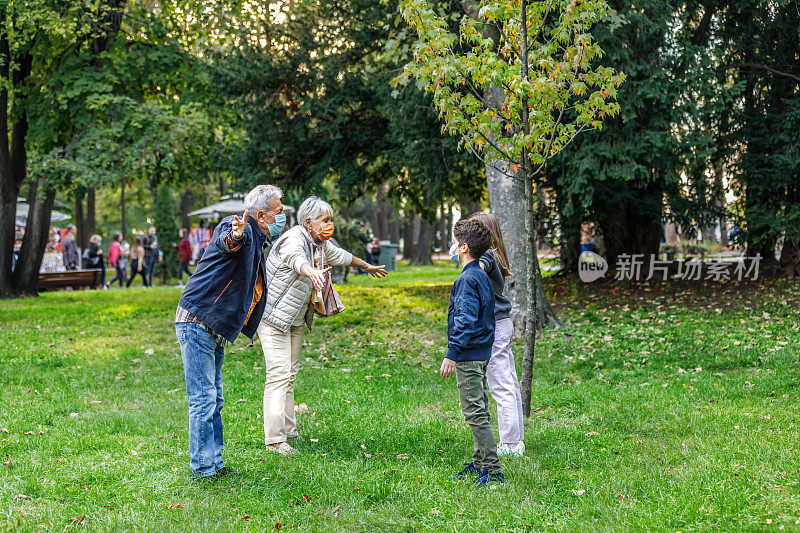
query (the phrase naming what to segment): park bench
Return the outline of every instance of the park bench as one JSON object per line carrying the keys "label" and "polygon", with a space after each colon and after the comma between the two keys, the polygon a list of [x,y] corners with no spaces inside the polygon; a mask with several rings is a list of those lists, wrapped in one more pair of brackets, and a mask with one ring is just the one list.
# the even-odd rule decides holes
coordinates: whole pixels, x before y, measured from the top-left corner
{"label": "park bench", "polygon": [[40,291],[61,289],[71,287],[75,289],[88,286],[95,286],[99,284],[101,279],[101,269],[81,269],[62,272],[44,272],[39,274],[38,283],[38,287]]}

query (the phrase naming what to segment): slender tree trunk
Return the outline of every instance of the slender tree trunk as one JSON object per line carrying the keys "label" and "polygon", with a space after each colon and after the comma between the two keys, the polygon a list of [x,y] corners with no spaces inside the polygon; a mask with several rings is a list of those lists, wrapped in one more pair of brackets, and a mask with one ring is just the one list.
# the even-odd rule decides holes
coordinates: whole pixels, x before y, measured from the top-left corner
{"label": "slender tree trunk", "polygon": [[447,223],[445,211],[445,207],[441,206],[439,209],[439,214],[437,224],[437,233],[438,247],[441,253],[445,253],[448,249],[447,240]]}
{"label": "slender tree trunk", "polygon": [[44,253],[49,239],[51,216],[56,193],[55,189],[44,189],[44,180],[41,178],[30,181],[28,201],[30,207],[24,235],[18,261],[14,273],[14,284],[20,293],[30,295],[38,295],[38,279]]}
{"label": "slender tree trunk", "polygon": [[126,184],[123,178],[121,185],[121,232],[123,240],[127,240],[127,236],[126,209],[126,200],[125,196]]}
{"label": "slender tree trunk", "polygon": [[[531,412],[532,374],[533,360],[535,356],[535,339],[537,330],[536,317],[536,282],[538,265],[534,214],[535,192],[533,186],[533,178],[527,149],[523,148],[522,155],[522,169],[524,174],[525,200],[525,228],[526,236],[525,249],[527,258],[526,265],[526,310],[524,348],[521,388],[524,416],[529,417]],[[527,0],[521,0],[521,63],[523,80],[527,81],[528,77],[527,9]],[[527,98],[523,96],[522,105],[522,120],[523,130],[526,135],[530,134],[530,129]]]}
{"label": "slender tree trunk", "polygon": [[75,193],[74,222],[77,228],[76,243],[79,249],[85,248],[89,237],[86,233],[86,224],[84,215],[83,200],[83,192],[79,188]]}
{"label": "slender tree trunk", "polygon": [[449,205],[441,207],[441,212],[439,230],[439,238],[440,240],[439,247],[442,253],[447,253],[450,245],[451,217],[451,209]]}
{"label": "slender tree trunk", "polygon": [[191,218],[189,213],[192,209],[193,197],[193,192],[188,186],[182,195],[180,203],[180,218],[182,227],[188,230],[191,226]]}

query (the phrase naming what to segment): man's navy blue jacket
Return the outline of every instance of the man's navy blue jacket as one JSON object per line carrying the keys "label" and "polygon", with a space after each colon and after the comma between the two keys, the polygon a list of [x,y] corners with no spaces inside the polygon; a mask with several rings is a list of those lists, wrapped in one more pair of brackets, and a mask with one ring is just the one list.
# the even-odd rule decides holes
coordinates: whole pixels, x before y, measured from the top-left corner
{"label": "man's navy blue jacket", "polygon": [[[262,249],[267,238],[254,219],[250,216],[239,246],[230,238],[233,216],[228,216],[218,224],[195,271],[189,279],[178,304],[216,333],[233,342],[241,331],[251,339],[256,331],[264,310],[266,299],[265,267],[262,263]],[[260,298],[247,323],[245,323],[253,298],[259,267],[265,284]],[[229,244],[236,248],[232,251]]]}
{"label": "man's navy blue jacket", "polygon": [[481,267],[476,259],[466,265],[452,287],[448,313],[448,349],[446,357],[457,362],[467,361],[486,360],[490,358],[495,326],[494,312],[495,298],[491,280]]}

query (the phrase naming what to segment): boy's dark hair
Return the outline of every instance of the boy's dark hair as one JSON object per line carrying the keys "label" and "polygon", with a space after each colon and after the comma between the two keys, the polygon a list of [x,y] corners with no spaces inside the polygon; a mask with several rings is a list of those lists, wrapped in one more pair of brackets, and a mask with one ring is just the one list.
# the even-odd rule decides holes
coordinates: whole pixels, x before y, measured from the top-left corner
{"label": "boy's dark hair", "polygon": [[454,227],[453,233],[459,244],[467,244],[469,247],[469,252],[473,259],[479,259],[492,245],[492,234],[488,227],[482,222],[476,219],[462,219],[457,222]]}

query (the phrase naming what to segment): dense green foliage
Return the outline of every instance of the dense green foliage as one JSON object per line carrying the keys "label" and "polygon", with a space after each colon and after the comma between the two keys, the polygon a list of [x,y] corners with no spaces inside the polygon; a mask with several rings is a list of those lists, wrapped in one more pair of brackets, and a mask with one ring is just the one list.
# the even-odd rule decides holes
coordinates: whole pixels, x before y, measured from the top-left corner
{"label": "dense green foliage", "polygon": [[[471,435],[460,414],[455,382],[439,378],[435,371],[444,352],[448,288],[410,282],[430,271],[402,267],[393,286],[391,278],[340,287],[347,311],[317,323],[305,341],[295,400],[309,409],[299,415],[301,456],[287,460],[265,452],[260,414],[265,370],[260,346],[242,339],[228,347],[224,369],[226,461],[242,475],[214,484],[195,484],[189,479],[186,402],[181,362],[171,322],[180,291],[168,288],[44,294],[41,298],[0,302],[0,359],[4,369],[0,382],[0,509],[0,531],[63,530],[81,519],[84,527],[106,530],[264,531],[281,522],[282,530],[324,531],[503,530],[736,530],[796,527],[797,442],[799,433],[797,346],[800,293],[793,284],[763,284],[738,291],[731,285],[713,291],[656,285],[637,295],[563,279],[546,282],[561,315],[573,325],[570,331],[544,331],[534,368],[533,417],[526,424],[527,457],[503,462],[508,484],[496,491],[483,491],[445,479],[472,453]],[[436,277],[456,271],[440,265]]]}
{"label": "dense green foliage", "polygon": [[410,37],[398,28],[396,0],[344,0],[324,5],[312,0],[303,0],[282,6],[279,13],[240,14],[248,44],[218,51],[218,85],[222,90],[222,97],[235,103],[246,139],[232,164],[243,188],[264,182],[274,182],[306,191],[319,191],[327,180],[333,181],[342,201],[350,201],[388,181],[391,195],[427,215],[447,199],[463,196],[478,199],[483,191],[478,163],[468,154],[457,151],[457,142],[442,133],[429,97],[412,85],[399,92],[389,85],[410,56]]}
{"label": "dense green foliage", "polygon": [[[790,242],[800,235],[798,192],[800,166],[797,145],[800,69],[800,15],[794,2],[710,1],[638,1],[631,3],[610,1],[622,21],[606,21],[593,32],[598,42],[608,53],[603,62],[629,74],[619,93],[621,112],[602,130],[582,136],[555,159],[549,168],[547,184],[555,197],[555,207],[566,233],[575,239],[581,221],[595,221],[603,233],[611,260],[621,253],[655,253],[658,249],[662,219],[673,220],[688,228],[694,223],[704,226],[725,217],[745,230],[737,238],[749,244],[749,252],[771,260],[776,240],[784,233]],[[725,191],[737,193],[734,205],[726,202]]]}

